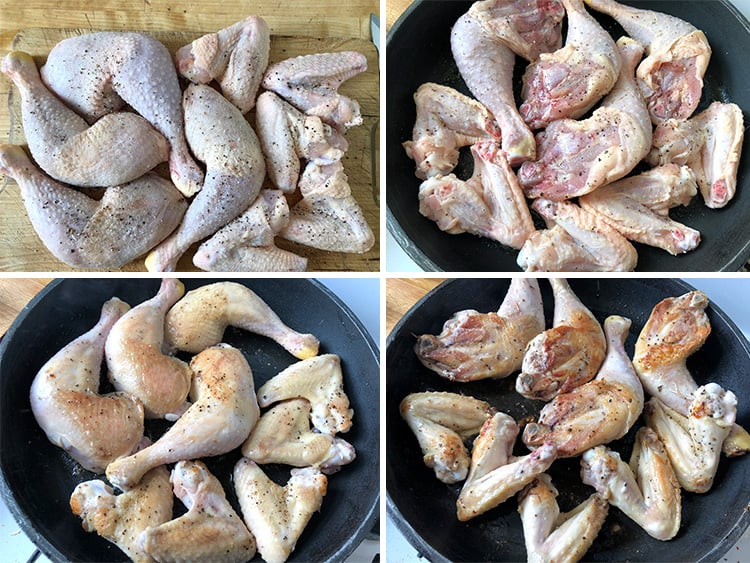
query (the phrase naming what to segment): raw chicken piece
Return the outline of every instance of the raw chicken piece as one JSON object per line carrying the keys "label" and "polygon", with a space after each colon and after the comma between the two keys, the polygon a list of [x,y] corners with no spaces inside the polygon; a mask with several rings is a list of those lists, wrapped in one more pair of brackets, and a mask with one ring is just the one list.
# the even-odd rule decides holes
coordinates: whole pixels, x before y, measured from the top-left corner
{"label": "raw chicken piece", "polygon": [[493,377],[498,378],[506,377],[520,369],[526,346],[530,340],[545,329],[544,312],[538,282],[535,278],[513,278],[507,293],[497,312],[481,313],[474,310],[457,311],[444,325],[440,335],[420,335],[415,345],[415,352],[423,365],[449,380],[465,382]]}
{"label": "raw chicken piece", "polygon": [[142,255],[161,241],[179,224],[186,207],[186,202],[170,182],[150,173],[130,183],[106,189],[101,200],[92,199],[80,192],[56,182],[45,175],[33,164],[21,148],[13,145],[0,145],[0,171],[14,178],[18,184],[31,223],[42,242],[55,257],[68,265],[85,268],[116,269]]}
{"label": "raw chicken piece", "polygon": [[154,467],[181,460],[220,455],[239,447],[244,441],[259,418],[259,410],[254,390],[252,372],[242,352],[225,344],[221,344],[203,351],[192,359],[190,366],[195,374],[190,394],[193,404],[154,444],[128,457],[121,458],[107,465],[106,475],[109,481],[121,490],[128,490],[136,486],[145,473]]}
{"label": "raw chicken piece", "polygon": [[331,435],[311,430],[310,423],[311,405],[309,401],[302,399],[292,399],[280,403],[262,415],[260,419],[243,445],[241,451],[245,457],[259,464],[278,463],[300,467],[312,466],[327,474],[335,473],[344,465],[354,460],[355,456],[354,447],[346,441]]}
{"label": "raw chicken piece", "polygon": [[548,126],[546,130],[538,134],[536,138],[538,161],[524,163],[519,170],[519,180],[527,196],[534,198],[541,197],[554,200],[562,200],[585,194],[627,175],[648,153],[652,139],[652,126],[644,100],[635,82],[634,70],[643,52],[641,47],[634,41],[624,37],[616,41],[623,64],[617,83],[589,118],[581,121],[566,119],[556,121]]}
{"label": "raw chicken piece", "polygon": [[553,327],[533,338],[527,346],[523,357],[522,370],[516,381],[516,390],[523,396],[533,399],[549,400],[561,393],[566,393],[591,380],[597,373],[605,357],[607,342],[601,326],[594,316],[581,302],[573,292],[566,281],[560,278],[550,278],[555,301]]}
{"label": "raw chicken piece", "polygon": [[519,108],[522,116],[532,129],[544,128],[555,120],[564,118],[577,119],[586,113],[615,85],[621,69],[620,55],[613,39],[586,10],[582,0],[562,0],[568,19],[568,28],[565,47],[552,53],[543,53],[527,67],[523,79],[522,97],[524,101]]}
{"label": "raw chicken piece", "polygon": [[162,353],[164,338],[164,320],[168,309],[184,295],[184,285],[176,278],[164,278],[156,296],[134,307],[116,322],[106,340],[105,351],[109,379],[117,391],[128,393],[143,402],[146,418],[163,418],[175,421],[189,406],[186,402],[193,374],[188,364],[177,358]]}
{"label": "raw chicken piece", "polygon": [[94,327],[65,346],[44,364],[33,380],[30,391],[30,404],[36,420],[51,442],[55,445],[62,448],[87,470],[100,474],[109,463],[119,457],[130,453],[143,436],[143,407],[138,400],[124,393],[98,394],[105,341],[113,325],[130,307],[116,297],[103,304],[100,319]]}
{"label": "raw chicken piece", "polygon": [[174,271],[181,256],[193,243],[213,234],[244,211],[257,197],[265,176],[265,164],[257,136],[242,114],[218,92],[209,86],[191,84],[184,93],[185,132],[189,143],[197,158],[207,165],[205,182],[199,194],[192,200],[178,229],[146,258],[146,266],[149,271]]}
{"label": "raw chicken piece", "polygon": [[276,314],[260,297],[247,287],[235,282],[218,282],[203,286],[189,292],[171,308],[166,317],[165,330],[167,348],[197,353],[220,342],[227,327],[232,326],[271,338],[286,349],[291,354],[300,359],[305,359],[317,355],[319,343],[315,335],[299,333],[286,326]]}
{"label": "raw chicken piece", "polygon": [[289,557],[304,529],[315,511],[319,510],[327,490],[327,477],[314,468],[292,469],[289,481],[283,487],[270,480],[253,461],[243,458],[235,465],[233,476],[237,496],[245,523],[254,535],[260,555],[268,563],[283,563]]}
{"label": "raw chicken piece", "polygon": [[493,141],[480,141],[471,147],[474,163],[473,176],[464,182],[452,174],[442,177],[432,177],[422,183],[419,190],[420,213],[436,222],[441,230],[454,234],[467,232],[494,240],[518,250],[535,229],[526,200],[516,177],[499,145]]}
{"label": "raw chicken piece", "polygon": [[423,460],[426,466],[434,469],[436,477],[441,481],[448,484],[460,482],[465,479],[469,470],[470,459],[464,441],[479,432],[485,422],[495,412],[488,403],[468,396],[445,392],[425,392],[408,394],[400,403],[400,414],[417,438],[423,455]]}
{"label": "raw chicken piece", "polygon": [[546,445],[529,455],[518,457],[512,455],[513,446],[519,431],[517,424],[508,414],[498,412],[486,420],[474,442],[469,473],[456,502],[458,520],[466,521],[480,515],[506,501],[522,489],[537,476],[547,470],[557,456],[554,446]]}
{"label": "raw chicken piece", "polygon": [[688,165],[695,174],[706,205],[711,208],[722,208],[733,198],[736,190],[738,166],[744,138],[744,122],[742,110],[735,104],[713,102],[707,109],[689,120],[668,119],[660,123],[654,131],[653,146],[646,159],[653,164],[675,163]]}
{"label": "raw chicken piece", "polygon": [[639,66],[636,74],[640,88],[647,103],[651,118],[655,124],[669,118],[686,119],[692,114],[700,102],[704,75],[712,52],[704,33],[689,23],[667,14],[623,5],[612,0],[585,0],[591,7],[612,17],[623,27],[630,36],[644,46],[647,56]]}
{"label": "raw chicken piece", "polygon": [[580,560],[595,540],[608,513],[609,503],[597,494],[593,494],[586,500],[567,513],[561,514],[556,498],[558,493],[548,474],[540,474],[518,495],[518,510],[521,516],[528,563],[565,562],[575,563]]}
{"label": "raw chicken piece", "polygon": [[50,92],[41,80],[33,59],[26,53],[15,51],[3,58],[1,70],[14,82],[20,93],[24,134],[33,158],[45,172],[57,180],[73,185],[93,187],[114,186],[135,180],[168,158],[169,144],[162,134],[157,131],[144,119],[136,114],[124,112],[105,115],[91,126]]}
{"label": "raw chicken piece", "polygon": [[195,83],[208,84],[216,79],[224,96],[244,114],[254,107],[256,95],[268,63],[270,50],[270,31],[264,19],[256,16],[251,16],[215,33],[205,35],[178,50],[175,59],[178,71],[181,75]]}
{"label": "raw chicken piece", "polygon": [[533,201],[532,208],[544,218],[549,228],[531,234],[522,248],[517,258],[518,265],[527,271],[561,272],[566,271],[633,271],[637,263],[637,251],[625,237],[598,216],[568,201],[553,201],[542,198]]}
{"label": "raw chicken piece", "polygon": [[185,140],[179,82],[170,53],[159,41],[147,35],[131,32],[98,32],[84,34],[61,41],[52,49],[41,71],[42,80],[68,105],[91,122],[128,104],[166,137],[171,147],[169,162],[172,181],[185,196],[191,196],[199,190],[203,181],[203,173],[191,156]]}
{"label": "raw chicken piece", "polygon": [[663,442],[679,483],[685,490],[696,493],[706,493],[711,487],[719,464],[723,444],[735,423],[737,402],[736,396],[730,391],[726,391],[714,382],[695,389],[687,417],[667,406],[655,397],[646,404],[645,415],[647,424],[653,428]]}
{"label": "raw chicken piece", "polygon": [[588,449],[623,437],[638,419],[644,407],[644,394],[642,386],[624,347],[631,321],[620,316],[609,316],[604,323],[607,340],[607,354],[595,378],[569,392],[559,394],[541,409],[538,423],[530,423],[524,428],[523,441],[529,448],[534,449],[551,443],[555,445],[560,457],[570,457],[578,455]]}
{"label": "raw chicken piece", "polygon": [[629,464],[622,461],[619,454],[601,445],[584,452],[581,461],[581,476],[584,483],[591,486],[612,505],[617,507],[655,539],[666,541],[672,539],[679,530],[681,522],[681,491],[670,460],[664,447],[658,436],[651,428],[642,427],[637,433]]}
{"label": "raw chicken piece", "polygon": [[339,356],[332,354],[326,354],[301,361],[291,365],[269,380],[258,391],[258,402],[261,407],[266,407],[276,402],[294,398],[305,398],[311,403],[311,418],[313,426],[322,433],[332,435],[350,430],[352,424],[353,410],[349,408],[349,400],[343,389],[343,378]]}
{"label": "raw chicken piece", "polygon": [[229,272],[272,271],[305,271],[308,259],[275,246],[274,238],[289,222],[290,213],[288,203],[281,190],[263,189],[257,199],[244,213],[221,229],[200,246],[193,257],[193,264],[204,270]]}
{"label": "raw chicken piece", "polygon": [[[711,332],[711,325],[705,310],[709,303],[707,296],[701,291],[691,291],[679,297],[664,299],[654,307],[636,342],[633,360],[634,367],[646,391],[669,407],[685,417],[689,415],[695,392],[698,388],[686,365],[687,358],[701,347]],[[750,451],[750,435],[741,427],[735,424],[723,447],[725,454],[731,456],[741,455]]]}
{"label": "raw chicken piece", "polygon": [[684,253],[696,248],[700,242],[700,232],[669,218],[668,213],[670,208],[680,205],[687,206],[697,191],[695,176],[687,166],[679,166],[675,164],[666,164],[638,175],[629,177],[604,186],[580,198],[579,203],[582,209],[600,218],[630,240],[661,248],[673,255]]}
{"label": "raw chicken piece", "polygon": [[347,128],[362,124],[359,103],[337,92],[343,82],[367,70],[367,60],[363,54],[353,51],[314,54],[295,57],[270,65],[266,72],[262,83],[263,87],[276,93],[307,114],[320,117],[324,121],[343,133]]}
{"label": "raw chicken piece", "polygon": [[149,528],[140,535],[138,545],[155,561],[203,561],[239,563],[251,560],[256,552],[255,539],[227,500],[221,484],[201,461],[178,461],[170,476],[175,494],[189,511],[179,517]]}
{"label": "raw chicken piece", "polygon": [[422,179],[449,174],[458,163],[460,148],[474,144],[482,139],[500,139],[500,132],[493,117],[483,105],[451,88],[433,83],[425,83],[420,86],[413,96],[416,106],[416,119],[412,134],[412,140],[402,143],[407,155],[416,162],[415,176]]}

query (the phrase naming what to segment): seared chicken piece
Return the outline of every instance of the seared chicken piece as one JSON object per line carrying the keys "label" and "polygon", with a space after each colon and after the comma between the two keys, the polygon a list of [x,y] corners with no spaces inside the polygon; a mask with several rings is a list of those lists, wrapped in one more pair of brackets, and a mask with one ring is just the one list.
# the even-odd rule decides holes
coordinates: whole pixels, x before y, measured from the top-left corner
{"label": "seared chicken piece", "polygon": [[411,393],[403,399],[400,405],[400,414],[417,438],[423,455],[423,460],[426,466],[434,469],[436,477],[441,481],[448,484],[460,482],[465,479],[469,470],[470,461],[469,454],[464,442],[479,432],[485,422],[495,412],[488,403],[468,396],[445,392]]}
{"label": "seared chicken piece", "polygon": [[629,319],[617,316],[609,316],[604,323],[607,340],[607,354],[595,379],[572,390],[558,395],[541,409],[538,423],[530,423],[524,428],[523,441],[531,450],[551,443],[555,445],[560,457],[572,457],[588,449],[623,437],[638,419],[644,407],[644,394],[642,386],[624,347],[631,323]]}
{"label": "seared chicken piece", "polygon": [[261,407],[266,407],[276,402],[296,398],[306,398],[311,404],[311,418],[314,428],[325,434],[333,435],[339,432],[347,432],[352,424],[353,410],[349,408],[349,400],[343,389],[343,378],[339,356],[332,354],[326,354],[301,361],[291,365],[269,380],[258,391],[258,402]]}
{"label": "seared chicken piece", "polygon": [[579,203],[582,208],[600,218],[630,240],[661,248],[673,255],[681,254],[696,248],[700,241],[700,232],[671,219],[668,215],[670,208],[680,205],[687,206],[698,190],[694,174],[687,166],[679,166],[675,164],[667,164],[637,175],[620,180],[599,188],[593,192],[580,198]]}
{"label": "seared chicken piece", "polygon": [[407,155],[416,162],[415,176],[422,179],[447,175],[454,169],[458,162],[460,148],[474,144],[483,139],[500,139],[500,132],[493,117],[485,107],[475,100],[449,87],[431,83],[423,83],[413,95],[416,106],[416,119],[412,134],[412,140],[402,143]]}
{"label": "seared chicken piece", "polygon": [[493,377],[498,378],[506,377],[520,369],[527,343],[544,330],[545,322],[542,301],[538,281],[533,278],[513,278],[507,293],[497,312],[481,313],[474,310],[457,311],[444,325],[442,332],[436,336],[427,334],[419,336],[415,345],[415,352],[423,365],[449,380],[465,382]]}
{"label": "seared chicken piece", "polygon": [[429,178],[421,184],[419,191],[420,213],[436,222],[441,230],[454,234],[467,232],[495,240],[518,250],[535,229],[525,197],[504,153],[495,141],[480,141],[471,147],[474,163],[473,176],[465,182],[452,175]]}
{"label": "seared chicken piece", "polygon": [[181,256],[193,243],[213,234],[244,211],[257,197],[265,176],[265,164],[257,136],[240,111],[210,86],[192,84],[185,90],[184,99],[185,130],[189,144],[198,159],[206,164],[207,168],[204,184],[200,192],[191,202],[179,228],[147,257],[146,264],[149,271],[174,271]]}
{"label": "seared chicken piece", "polygon": [[672,539],[679,530],[681,522],[681,491],[670,460],[664,447],[658,436],[651,428],[643,427],[636,433],[636,438],[629,465],[622,461],[619,454],[601,445],[584,452],[581,461],[581,476],[584,483],[594,487],[598,494],[612,505],[617,507],[655,539],[666,541]]}
{"label": "seared chicken piece", "polygon": [[3,58],[1,69],[15,84],[21,95],[21,105],[24,134],[32,155],[40,167],[54,179],[77,186],[100,187],[114,186],[135,180],[168,158],[169,142],[144,119],[136,114],[126,112],[107,114],[91,126],[50,92],[41,80],[34,60],[25,52],[15,51]]}
{"label": "seared chicken piece", "polygon": [[514,419],[505,413],[497,413],[486,420],[474,442],[469,473],[457,500],[457,516],[460,521],[466,521],[482,514],[512,497],[536,477],[548,469],[557,456],[554,446],[546,444],[531,454],[520,457],[513,456],[512,451],[519,429]]}
{"label": "seared chicken piece", "polygon": [[543,128],[555,120],[564,118],[577,119],[583,115],[611,90],[618,78],[621,66],[620,55],[613,39],[586,10],[582,0],[562,0],[568,19],[566,46],[552,53],[543,53],[527,67],[523,79],[522,97],[524,101],[519,108],[522,116],[532,129]]}
{"label": "seared chicken piece", "polygon": [[637,251],[625,237],[598,216],[569,201],[555,201],[541,198],[534,201],[531,206],[547,223],[547,229],[532,232],[517,256],[517,264],[526,271],[562,272],[571,271],[633,271],[637,264]]}
{"label": "seared chicken piece", "polygon": [[155,127],[170,143],[169,167],[173,183],[186,197],[195,194],[203,184],[203,173],[190,154],[185,138],[180,86],[170,52],[157,40],[144,34],[129,32],[95,32],[62,40],[52,49],[41,71],[42,80],[62,101],[91,122],[128,104]]}
{"label": "seared chicken piece", "polygon": [[363,54],[353,51],[345,51],[298,56],[270,65],[266,72],[262,83],[263,87],[276,93],[308,115],[317,116],[343,133],[349,127],[360,125],[362,121],[359,104],[355,101],[339,93],[338,89],[343,82],[367,70],[367,60]]}
{"label": "seared chicken piece", "polygon": [[253,461],[243,458],[235,465],[233,476],[237,496],[245,523],[256,538],[258,552],[266,563],[283,563],[290,555],[313,513],[319,510],[327,490],[327,477],[314,468],[292,469],[289,481],[283,487],[270,480]]}
{"label": "seared chicken piece", "polygon": [[256,552],[256,546],[254,538],[230,504],[218,479],[199,461],[178,461],[169,477],[175,494],[189,510],[179,517],[149,528],[140,535],[138,545],[155,561],[181,561],[244,562],[253,558]]}
{"label": "seared chicken piece", "polygon": [[711,56],[711,49],[703,32],[689,23],[668,14],[627,6],[611,0],[585,0],[591,7],[614,18],[630,36],[644,46],[647,56],[639,66],[636,75],[652,119],[655,125],[668,118],[686,119],[692,114],[700,102],[704,75]]}
{"label": "seared chicken piece", "polygon": [[652,126],[644,100],[635,82],[634,71],[643,51],[636,42],[625,37],[617,41],[622,67],[617,83],[590,117],[581,121],[566,119],[556,121],[536,136],[538,161],[524,163],[519,171],[519,178],[527,196],[534,198],[541,197],[554,200],[567,199],[585,194],[627,175],[648,153],[652,142]]}
{"label": "seared chicken piece", "polygon": [[128,490],[138,484],[144,474],[154,467],[181,460],[220,455],[239,447],[246,439],[259,417],[259,410],[254,389],[252,372],[242,352],[223,343],[205,350],[192,359],[190,366],[195,375],[193,380],[190,396],[193,404],[154,444],[130,456],[116,460],[107,467],[106,476],[112,484],[123,490]]}
{"label": "seared chicken piece", "polygon": [[718,102],[714,102],[705,110],[689,120],[669,119],[660,123],[654,131],[653,146],[646,159],[653,164],[675,163],[688,165],[695,174],[706,205],[711,208],[722,208],[733,198],[736,191],[738,165],[744,138],[744,122],[742,110],[735,104]]}
{"label": "seared chicken piece", "polygon": [[20,147],[11,145],[0,145],[0,172],[14,178],[18,184],[30,222],[45,247],[59,260],[74,267],[104,269],[117,269],[137,258],[158,244],[179,224],[187,205],[184,199],[171,183],[155,174],[150,173],[130,183],[106,189],[100,200],[91,198],[80,192],[53,180],[41,172]]}
{"label": "seared chicken piece", "polygon": [[224,96],[244,114],[254,107],[256,95],[268,63],[270,50],[270,31],[264,19],[256,16],[252,16],[214,33],[205,35],[178,50],[175,59],[178,71],[181,75],[195,83],[208,84],[216,79]]}
{"label": "seared chicken piece", "polygon": [[94,327],[65,346],[44,364],[33,380],[30,391],[30,402],[33,413],[39,425],[53,444],[62,448],[87,470],[97,473],[102,473],[107,464],[119,457],[130,453],[143,436],[143,407],[138,400],[124,393],[98,394],[105,341],[113,325],[130,307],[116,297],[103,304],[100,319]]}
{"label": "seared chicken piece", "polygon": [[168,348],[197,353],[222,341],[226,327],[232,326],[271,338],[297,358],[302,359],[313,357],[318,353],[319,341],[311,334],[301,334],[287,327],[276,314],[260,297],[247,287],[235,282],[218,282],[203,286],[189,292],[171,308],[166,317],[165,325],[166,339]]}
{"label": "seared chicken piece", "polygon": [[162,353],[164,338],[164,320],[168,309],[184,295],[184,285],[176,278],[164,278],[156,296],[134,307],[116,322],[106,340],[105,351],[109,379],[116,389],[138,398],[143,403],[146,418],[163,418],[175,421],[188,407],[186,400],[191,384],[192,372],[188,364],[177,358]]}
{"label": "seared chicken piece", "polygon": [[[701,347],[711,332],[710,321],[705,311],[709,303],[707,296],[702,291],[691,291],[679,297],[664,299],[654,307],[636,342],[633,363],[644,388],[648,393],[684,417],[688,418],[695,391],[699,388],[686,366],[687,358]],[[742,455],[750,450],[750,435],[741,427],[735,424],[723,447],[725,454],[731,456]]]}
{"label": "seared chicken piece", "polygon": [[645,411],[647,423],[656,431],[663,443],[671,461],[678,481],[685,490],[697,493],[707,492],[711,487],[720,460],[723,444],[731,430],[736,418],[737,398],[731,391],[726,391],[714,382],[695,389],[688,416],[684,416],[666,405],[654,397],[647,403]]}
{"label": "seared chicken piece", "polygon": [[300,467],[312,466],[327,474],[335,473],[344,465],[350,463],[355,457],[354,447],[346,441],[331,435],[311,430],[310,425],[311,403],[304,399],[292,399],[280,403],[263,414],[242,447],[242,454],[247,458],[259,464],[278,463]]}
{"label": "seared chicken piece", "polygon": [[522,371],[516,382],[516,390],[525,397],[533,399],[548,400],[561,393],[566,393],[592,379],[597,373],[605,357],[607,342],[601,326],[594,316],[581,302],[573,292],[566,281],[561,278],[550,278],[550,283],[552,287],[555,300],[553,327],[533,338],[526,348],[522,365]]}
{"label": "seared chicken piece", "polygon": [[518,495],[518,510],[521,516],[528,562],[540,563],[545,562],[567,562],[574,563],[580,560],[595,540],[608,513],[609,505],[601,496],[594,494],[569,512],[561,514],[556,498],[558,493],[548,474],[540,474]]}

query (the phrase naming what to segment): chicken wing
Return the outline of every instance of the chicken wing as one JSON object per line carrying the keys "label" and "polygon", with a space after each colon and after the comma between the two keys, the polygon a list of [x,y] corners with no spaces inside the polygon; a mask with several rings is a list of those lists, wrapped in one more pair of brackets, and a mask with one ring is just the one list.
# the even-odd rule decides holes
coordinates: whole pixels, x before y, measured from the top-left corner
{"label": "chicken wing", "polygon": [[507,293],[497,313],[480,313],[474,310],[457,311],[444,325],[440,335],[420,335],[415,345],[415,351],[422,364],[444,377],[453,381],[473,381],[481,379],[506,377],[520,369],[527,343],[544,330],[545,322],[542,301],[538,281],[533,278],[513,278]]}

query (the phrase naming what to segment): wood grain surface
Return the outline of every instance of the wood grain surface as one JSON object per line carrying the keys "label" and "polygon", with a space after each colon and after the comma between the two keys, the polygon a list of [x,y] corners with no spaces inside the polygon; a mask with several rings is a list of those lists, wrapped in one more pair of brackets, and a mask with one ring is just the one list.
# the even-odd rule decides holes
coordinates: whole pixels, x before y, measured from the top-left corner
{"label": "wood grain surface", "polygon": [[0,280],[0,337],[5,334],[17,316],[33,297],[51,281],[51,278],[4,278]]}
{"label": "wood grain surface", "polygon": [[386,29],[390,29],[400,16],[412,2],[412,0],[386,0]]}
{"label": "wood grain surface", "polygon": [[[367,56],[368,70],[346,82],[340,90],[360,102],[364,121],[363,125],[350,129],[346,135],[350,148],[343,161],[353,193],[376,237],[374,247],[368,253],[352,254],[323,251],[279,240],[278,245],[307,257],[310,271],[379,271],[379,185],[377,171],[372,168],[372,151],[377,163],[377,128],[379,124],[379,77],[377,53],[371,41],[369,23],[370,13],[379,13],[377,0],[357,0],[345,3],[315,0],[266,2],[250,1],[203,2],[198,4],[152,0],[116,2],[105,0],[92,7],[91,2],[63,0],[52,5],[9,0],[3,2],[0,24],[0,57],[13,49],[26,50],[41,64],[51,47],[64,37],[97,30],[138,30],[150,33],[163,41],[172,52],[204,33],[216,31],[250,15],[260,15],[267,21],[272,33],[271,62],[303,54],[329,51],[358,50]],[[56,260],[40,242],[29,222],[16,183],[10,179],[0,195],[0,271],[70,271],[74,269]],[[9,80],[0,74],[0,143],[23,144],[25,140],[20,122],[18,96]],[[190,258],[197,245],[180,261],[178,271],[195,271]],[[123,271],[144,271],[143,259],[139,259],[124,267]],[[252,122],[254,118],[252,111],[247,118]]]}
{"label": "wood grain surface", "polygon": [[402,316],[408,312],[411,307],[430,291],[445,280],[445,278],[388,278],[386,281],[386,334],[389,334]]}

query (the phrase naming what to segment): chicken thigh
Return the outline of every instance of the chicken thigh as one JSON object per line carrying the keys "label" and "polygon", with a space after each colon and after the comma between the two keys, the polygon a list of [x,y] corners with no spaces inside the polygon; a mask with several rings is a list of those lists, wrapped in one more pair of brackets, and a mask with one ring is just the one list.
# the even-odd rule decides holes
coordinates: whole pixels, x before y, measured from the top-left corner
{"label": "chicken thigh", "polygon": [[116,297],[103,304],[100,319],[94,327],[65,346],[44,364],[33,380],[30,391],[30,405],[35,418],[50,442],[66,451],[87,470],[97,473],[102,473],[109,462],[130,453],[143,436],[143,407],[138,400],[124,393],[98,394],[105,341],[113,325],[130,307]]}
{"label": "chicken thigh", "polygon": [[507,293],[497,312],[481,313],[474,310],[457,311],[444,325],[442,331],[438,336],[426,334],[419,336],[415,345],[415,352],[423,365],[449,380],[465,382],[488,378],[504,378],[520,369],[527,343],[544,330],[545,322],[542,301],[538,281],[533,278],[513,278]]}
{"label": "chicken thigh", "polygon": [[191,384],[192,372],[188,364],[177,358],[162,353],[164,338],[164,319],[169,308],[184,295],[184,285],[176,278],[164,278],[156,296],[134,307],[116,322],[106,340],[105,351],[109,379],[116,389],[138,398],[143,403],[146,418],[163,418],[175,421],[188,407],[186,400]]}
{"label": "chicken thigh", "polygon": [[118,459],[107,466],[106,474],[109,481],[122,490],[128,490],[137,485],[145,473],[157,466],[182,460],[223,454],[240,446],[248,436],[260,416],[254,389],[252,372],[242,352],[225,344],[220,344],[203,351],[192,359],[190,366],[194,373],[190,396],[193,404],[155,443],[128,457]]}
{"label": "chicken thigh", "polygon": [[291,354],[300,359],[305,359],[317,355],[319,343],[315,335],[298,333],[285,325],[278,316],[260,297],[247,287],[235,282],[218,282],[203,286],[189,292],[169,310],[166,316],[165,326],[167,348],[197,353],[220,342],[227,327],[232,326],[273,339]]}
{"label": "chicken thigh", "polygon": [[541,197],[553,200],[562,200],[589,193],[597,188],[627,175],[648,153],[652,139],[652,126],[644,100],[635,82],[634,71],[644,51],[635,41],[625,37],[617,41],[622,67],[617,83],[590,117],[581,121],[567,119],[557,120],[536,136],[538,160],[524,163],[519,170],[520,182],[527,196],[534,198]]}
{"label": "chicken thigh", "polygon": [[125,112],[107,114],[91,126],[50,92],[41,80],[34,60],[26,53],[15,51],[5,57],[0,68],[15,84],[21,95],[21,106],[24,134],[31,153],[40,168],[56,180],[77,186],[100,187],[114,186],[135,180],[168,158],[170,143],[143,118],[133,113]]}
{"label": "chicken thigh", "polygon": [[522,371],[516,380],[516,390],[525,397],[532,399],[548,400],[561,393],[566,393],[594,378],[603,362],[607,346],[604,333],[599,323],[593,315],[581,302],[564,279],[551,277],[550,281],[555,299],[553,327],[533,338],[526,347],[522,364]]}
{"label": "chicken thigh", "polygon": [[164,135],[170,144],[169,164],[172,181],[185,196],[195,195],[203,182],[203,173],[191,156],[186,143],[178,78],[170,53],[159,41],[147,35],[133,32],[97,32],[88,33],[60,41],[50,52],[41,72],[42,79],[52,91],[77,112],[92,122],[106,114],[119,109],[127,103]]}
{"label": "chicken thigh", "polygon": [[106,189],[100,200],[94,199],[76,190],[54,181],[39,170],[20,147],[11,145],[0,145],[0,172],[14,178],[18,184],[31,224],[44,245],[57,259],[71,266],[83,268],[117,269],[145,253],[165,238],[180,223],[186,207],[186,202],[172,184],[155,174],[150,173],[130,183]]}
{"label": "chicken thigh", "polygon": [[178,50],[175,56],[175,60],[179,74],[195,83],[208,84],[216,79],[224,96],[244,114],[254,107],[257,93],[269,60],[270,48],[270,31],[264,19],[256,16],[252,16],[214,33],[207,34]]}
{"label": "chicken thigh", "polygon": [[538,423],[530,423],[524,428],[523,441],[531,450],[551,443],[555,445],[560,457],[573,457],[588,449],[623,437],[638,419],[644,407],[644,394],[642,386],[624,347],[631,321],[620,316],[609,316],[604,323],[607,342],[607,354],[595,378],[571,391],[559,394],[542,408]]}

